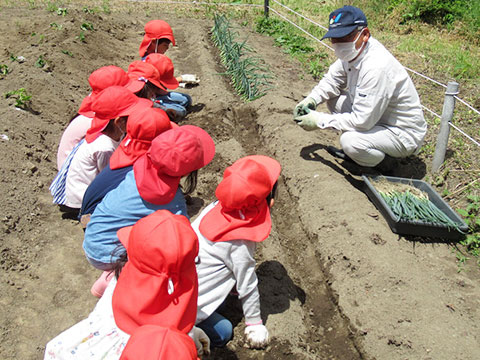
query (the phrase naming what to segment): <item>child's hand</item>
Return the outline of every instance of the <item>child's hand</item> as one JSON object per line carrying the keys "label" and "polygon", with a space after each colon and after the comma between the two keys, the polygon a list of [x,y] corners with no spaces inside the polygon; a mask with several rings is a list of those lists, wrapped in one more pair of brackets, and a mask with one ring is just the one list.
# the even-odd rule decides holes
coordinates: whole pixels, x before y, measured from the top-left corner
{"label": "child's hand", "polygon": [[251,348],[255,349],[259,349],[263,348],[267,346],[269,342],[269,334],[267,328],[261,324],[256,325],[248,325],[245,329],[245,333],[247,345]]}
{"label": "child's hand", "polygon": [[194,340],[196,347],[198,356],[206,355],[210,355],[210,340],[203,330],[199,328],[194,326],[188,335]]}

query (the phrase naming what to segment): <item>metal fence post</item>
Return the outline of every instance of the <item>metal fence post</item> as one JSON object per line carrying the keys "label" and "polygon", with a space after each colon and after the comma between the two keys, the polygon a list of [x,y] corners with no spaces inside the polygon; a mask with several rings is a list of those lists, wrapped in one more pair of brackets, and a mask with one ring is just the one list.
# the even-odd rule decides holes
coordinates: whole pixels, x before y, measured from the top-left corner
{"label": "metal fence post", "polygon": [[264,14],[267,19],[269,15],[269,0],[264,0]]}
{"label": "metal fence post", "polygon": [[454,111],[455,104],[455,100],[454,96],[458,94],[459,84],[450,80],[447,85],[442,113],[441,122],[439,132],[437,138],[437,142],[433,159],[432,166],[432,171],[437,172],[445,160],[445,156],[447,148],[450,129],[449,122],[452,120]]}

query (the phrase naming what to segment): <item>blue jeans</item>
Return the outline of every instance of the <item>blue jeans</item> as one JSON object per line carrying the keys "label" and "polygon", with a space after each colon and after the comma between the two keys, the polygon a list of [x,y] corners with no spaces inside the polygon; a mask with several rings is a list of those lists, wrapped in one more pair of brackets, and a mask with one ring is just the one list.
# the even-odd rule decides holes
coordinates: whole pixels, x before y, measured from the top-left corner
{"label": "blue jeans", "polygon": [[233,327],[230,321],[218,313],[214,312],[206,319],[200,323],[196,325],[204,331],[210,339],[211,343],[211,347],[221,347],[225,346],[228,341],[232,338],[233,332]]}
{"label": "blue jeans", "polygon": [[186,116],[187,112],[187,108],[192,104],[192,98],[188,94],[172,91],[171,91],[166,95],[157,96],[156,100],[160,101],[161,105],[166,109],[172,109],[176,111],[178,118],[182,118]]}

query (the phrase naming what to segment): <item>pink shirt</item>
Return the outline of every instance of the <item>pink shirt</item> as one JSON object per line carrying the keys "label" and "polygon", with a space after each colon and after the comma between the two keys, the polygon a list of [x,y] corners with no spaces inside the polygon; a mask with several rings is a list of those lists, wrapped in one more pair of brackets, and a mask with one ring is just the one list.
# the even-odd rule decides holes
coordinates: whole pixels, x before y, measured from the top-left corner
{"label": "pink shirt", "polygon": [[65,189],[66,200],[64,205],[74,208],[79,208],[81,207],[84,194],[87,188],[102,169],[108,164],[110,157],[120,143],[103,134],[90,143],[84,142],[78,149],[73,158],[67,173]]}
{"label": "pink shirt", "polygon": [[82,115],[77,115],[70,123],[65,130],[61,138],[58,149],[57,156],[57,166],[58,170],[60,170],[65,160],[74,147],[79,141],[85,137],[87,131],[90,127],[93,119]]}

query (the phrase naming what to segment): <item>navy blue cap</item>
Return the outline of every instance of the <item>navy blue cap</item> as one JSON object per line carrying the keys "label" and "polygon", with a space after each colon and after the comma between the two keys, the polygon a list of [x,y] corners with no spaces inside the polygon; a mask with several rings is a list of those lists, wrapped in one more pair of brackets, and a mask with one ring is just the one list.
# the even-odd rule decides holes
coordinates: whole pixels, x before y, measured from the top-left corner
{"label": "navy blue cap", "polygon": [[322,40],[326,38],[341,38],[347,36],[359,26],[367,26],[367,21],[366,17],[362,11],[358,8],[351,6],[345,6],[341,8],[333,11],[329,16],[329,29],[327,33],[322,37]]}

